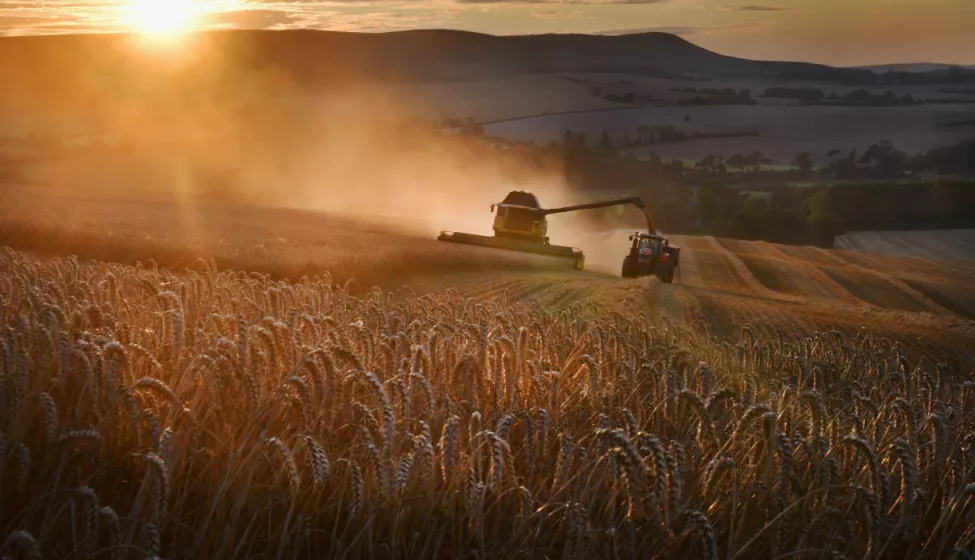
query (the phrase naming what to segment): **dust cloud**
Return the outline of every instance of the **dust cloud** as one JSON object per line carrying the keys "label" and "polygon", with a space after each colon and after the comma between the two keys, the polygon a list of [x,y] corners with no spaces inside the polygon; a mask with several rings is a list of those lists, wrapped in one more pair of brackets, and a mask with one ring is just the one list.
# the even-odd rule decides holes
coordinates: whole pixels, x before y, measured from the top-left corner
{"label": "dust cloud", "polygon": [[[319,211],[405,234],[434,238],[442,230],[491,235],[494,216],[489,207],[514,189],[534,192],[544,208],[618,197],[586,194],[569,188],[558,157],[487,141],[476,135],[455,134],[435,127],[436,110],[396,96],[393,89],[347,87],[320,94],[296,92],[231,100],[202,97],[129,99],[124,103],[103,105],[95,116],[88,115],[89,130],[98,132],[76,151],[84,157],[57,158],[24,169],[25,182],[55,185],[74,192],[155,197],[186,205],[243,204]],[[576,212],[548,217],[550,242],[584,249],[588,269],[617,274],[629,243],[625,231],[593,231],[592,224]],[[619,207],[618,215],[639,210]],[[248,92],[259,88],[242,86]]]}
{"label": "dust cloud", "polygon": [[[550,208],[621,197],[581,192],[567,185],[561,164],[555,161],[534,161],[514,150],[495,149],[482,142],[415,132],[391,133],[387,127],[368,123],[394,122],[395,117],[410,112],[382,98],[343,100],[340,114],[333,106],[318,115],[325,124],[343,132],[338,137],[326,139],[310,159],[311,163],[292,180],[299,203],[309,207],[347,215],[419,235],[434,237],[442,230],[491,235],[494,216],[489,205],[500,202],[510,190],[525,190],[535,193],[542,207]],[[594,231],[591,210],[548,216],[550,243],[577,247],[585,251],[587,269],[617,275],[629,244],[627,231]],[[619,206],[603,213],[611,215],[638,217],[641,211],[631,206]]]}

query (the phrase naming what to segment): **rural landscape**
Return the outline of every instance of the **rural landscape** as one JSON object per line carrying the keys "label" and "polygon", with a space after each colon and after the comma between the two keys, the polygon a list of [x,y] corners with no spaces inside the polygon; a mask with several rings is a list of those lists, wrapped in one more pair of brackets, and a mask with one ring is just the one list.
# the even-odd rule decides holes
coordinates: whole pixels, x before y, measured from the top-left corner
{"label": "rural landscape", "polygon": [[437,29],[371,33],[312,30],[228,30],[176,33],[156,11],[134,32],[0,35],[0,459],[0,559],[367,558],[964,559],[975,554],[975,68],[960,64],[840,65],[762,61],[726,55],[660,31],[615,34],[491,34]]}

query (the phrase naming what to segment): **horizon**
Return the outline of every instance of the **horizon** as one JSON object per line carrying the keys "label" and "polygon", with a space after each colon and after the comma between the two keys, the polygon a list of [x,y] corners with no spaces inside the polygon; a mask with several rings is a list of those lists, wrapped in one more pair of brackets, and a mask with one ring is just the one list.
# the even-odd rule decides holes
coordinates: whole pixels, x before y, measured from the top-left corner
{"label": "horizon", "polygon": [[74,35],[134,32],[171,38],[190,33],[227,30],[302,30],[372,33],[438,29],[498,36],[543,35],[579,35],[608,36],[658,32],[679,36],[695,45],[725,55],[754,60],[810,62],[838,67],[852,67],[911,64],[975,65],[975,49],[968,30],[975,26],[975,6],[964,0],[827,0],[810,6],[790,0],[741,1],[717,0],[428,0],[407,3],[402,0],[361,0],[293,2],[282,0],[53,0],[17,0],[0,3],[0,36]]}
{"label": "horizon", "polygon": [[[645,35],[666,35],[679,38],[691,44],[711,51],[717,54],[763,62],[794,62],[820,64],[837,68],[864,69],[883,67],[912,66],[953,66],[967,68],[975,67],[975,59],[971,62],[958,62],[952,63],[933,60],[921,60],[908,62],[897,60],[878,61],[844,65],[836,65],[810,60],[797,59],[749,58],[710,49],[678,33],[651,30],[610,33],[559,32],[517,33],[495,33],[443,27],[367,30],[344,30],[305,28],[285,29],[216,28],[202,29],[194,29],[183,34],[188,37],[211,33],[232,32],[313,32],[363,34],[389,34],[415,32],[452,32],[497,37],[560,36],[619,37]],[[121,30],[30,34],[13,35],[0,33],[0,41],[7,39],[55,37],[77,37],[89,35],[106,36],[137,37],[141,34],[136,30],[120,29]]]}

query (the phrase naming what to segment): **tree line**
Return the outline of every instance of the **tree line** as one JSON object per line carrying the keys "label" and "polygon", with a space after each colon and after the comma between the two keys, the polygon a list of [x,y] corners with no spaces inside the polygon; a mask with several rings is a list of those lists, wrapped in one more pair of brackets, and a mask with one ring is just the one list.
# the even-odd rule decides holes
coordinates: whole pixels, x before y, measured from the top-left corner
{"label": "tree line", "polygon": [[[763,185],[751,191],[734,186],[727,180],[730,165],[752,170],[771,161],[759,151],[724,159],[712,154],[693,164],[678,160],[666,161],[654,155],[645,160],[588,146],[576,136],[574,143],[567,140],[560,148],[566,176],[570,184],[595,193],[610,188],[636,192],[645,198],[660,229],[669,234],[703,234],[787,244],[806,244],[832,248],[835,237],[849,231],[877,229],[930,229],[975,227],[975,180],[942,178],[932,181],[902,181],[897,173],[903,169],[929,169],[941,172],[975,173],[975,140],[909,157],[884,141],[844,157],[833,156],[832,169],[851,171],[859,181],[836,183],[827,175],[824,181],[805,186]],[[813,168],[813,157],[806,152],[797,155],[798,173]],[[641,227],[638,219],[634,218],[633,227]],[[601,219],[616,219],[608,214]]]}

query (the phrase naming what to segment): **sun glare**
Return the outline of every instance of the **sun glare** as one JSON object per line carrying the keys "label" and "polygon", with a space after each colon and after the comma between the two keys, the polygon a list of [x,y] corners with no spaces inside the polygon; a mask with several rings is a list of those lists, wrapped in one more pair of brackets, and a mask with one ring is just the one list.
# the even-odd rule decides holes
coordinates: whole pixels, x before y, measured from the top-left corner
{"label": "sun glare", "polygon": [[187,32],[192,28],[200,11],[199,0],[131,0],[128,9],[128,25],[143,34],[158,37],[170,37]]}

